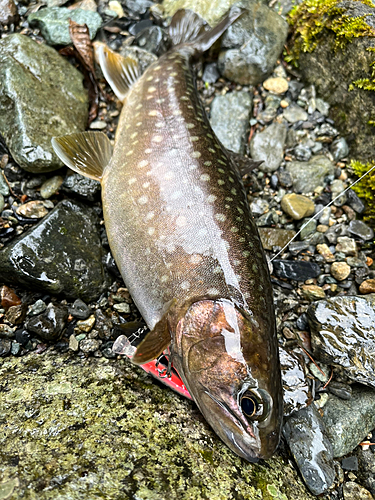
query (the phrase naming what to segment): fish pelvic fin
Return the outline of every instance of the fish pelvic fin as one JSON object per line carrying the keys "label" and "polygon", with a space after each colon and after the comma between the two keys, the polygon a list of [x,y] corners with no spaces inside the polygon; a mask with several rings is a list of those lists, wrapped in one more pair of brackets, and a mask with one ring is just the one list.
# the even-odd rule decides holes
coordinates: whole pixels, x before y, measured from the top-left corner
{"label": "fish pelvic fin", "polygon": [[97,44],[96,49],[100,66],[107,81],[119,100],[123,102],[130,87],[137,81],[141,74],[141,70],[137,59],[130,56],[125,57],[113,51],[103,44]]}
{"label": "fish pelvic fin", "polygon": [[107,136],[102,132],[82,132],[63,136],[52,138],[52,145],[55,152],[60,159],[70,168],[81,175],[100,181],[103,175],[104,170],[111,158],[112,154],[112,146]]}
{"label": "fish pelvic fin", "polygon": [[171,342],[171,335],[168,327],[168,323],[164,317],[155,327],[154,329],[149,332],[138,346],[136,351],[131,360],[134,364],[141,365],[156,359],[166,349],[167,349]]}
{"label": "fish pelvic fin", "polygon": [[192,11],[187,9],[181,9],[176,12],[173,17],[169,29],[169,35],[173,45],[185,45],[193,50],[194,55],[208,50],[227,29],[232,24],[247,10],[236,7],[232,7],[223,20],[215,27],[211,29],[208,25],[199,15]]}

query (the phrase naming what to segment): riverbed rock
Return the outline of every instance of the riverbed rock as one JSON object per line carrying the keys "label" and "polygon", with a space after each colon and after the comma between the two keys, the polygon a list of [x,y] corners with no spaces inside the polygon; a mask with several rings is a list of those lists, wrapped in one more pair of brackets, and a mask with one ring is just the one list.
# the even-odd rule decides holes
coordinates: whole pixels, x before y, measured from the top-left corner
{"label": "riverbed rock", "polygon": [[226,148],[237,153],[243,153],[246,142],[245,134],[249,126],[249,120],[252,107],[252,97],[250,93],[243,91],[235,91],[222,96],[219,95],[214,98],[211,105],[211,115],[210,119],[211,125],[217,137]]}
{"label": "riverbed rock", "polygon": [[295,236],[296,232],[293,230],[263,227],[259,227],[258,229],[264,249],[268,250],[272,250],[274,246],[283,247]]}
{"label": "riverbed rock", "polygon": [[327,402],[323,409],[323,420],[325,424],[328,435],[333,446],[333,457],[340,457],[350,453],[367,435],[375,426],[375,390],[358,385],[353,387],[352,396],[349,400],[342,399],[330,394]]}
{"label": "riverbed rock", "polygon": [[223,50],[219,54],[218,65],[219,69],[224,76],[230,80],[242,84],[258,84],[265,80],[271,73],[284,46],[288,30],[288,25],[279,15],[259,0],[243,0],[236,5],[244,7],[246,11],[223,35],[221,46]]}
{"label": "riverbed rock", "polygon": [[58,294],[62,293],[69,298],[80,298],[87,301],[95,300],[104,290],[107,284],[107,276],[102,264],[103,250],[101,246],[98,227],[98,219],[93,211],[77,203],[67,200],[61,202],[38,224],[5,247],[0,253],[0,274],[4,280],[21,284],[34,289],[38,288],[48,293]]}
{"label": "riverbed rock", "polygon": [[284,195],[281,201],[281,207],[285,213],[292,217],[295,220],[299,220],[303,218],[308,217],[314,214],[315,209],[315,205],[313,201],[309,198],[305,196],[300,195],[293,193]]}
{"label": "riverbed rock", "polygon": [[[375,26],[374,18],[375,8],[363,2],[347,0],[343,2],[334,2],[327,8],[309,10],[307,3],[303,3],[294,14],[293,48],[303,79],[315,85],[317,94],[330,104],[330,116],[349,142],[352,157],[365,162],[374,158],[375,139],[372,122],[374,118],[373,112],[375,100],[373,89],[372,65],[374,61],[373,53],[370,49],[374,46],[372,32]],[[312,31],[313,29],[317,35],[306,41]],[[370,36],[366,36],[366,25]],[[297,22],[303,29],[296,27]],[[357,22],[354,26],[353,19]],[[346,26],[350,27],[346,32]]]}
{"label": "riverbed rock", "polygon": [[44,312],[39,315],[31,317],[25,324],[26,329],[41,338],[48,341],[53,340],[57,340],[64,329],[66,321],[68,317],[68,309],[64,306],[57,306],[50,303]]}
{"label": "riverbed rock", "polygon": [[78,8],[72,10],[64,7],[48,7],[31,14],[28,17],[28,21],[31,27],[39,28],[48,45],[68,45],[72,43],[69,31],[69,19],[79,24],[86,24],[89,30],[90,38],[93,39],[102,23],[102,17],[96,12]]}
{"label": "riverbed rock", "polygon": [[318,495],[324,492],[332,485],[336,475],[333,465],[333,451],[331,443],[328,437],[326,428],[318,411],[314,404],[307,407],[296,412],[286,419],[284,426],[283,433],[286,439],[300,471],[309,489],[314,495]]}
{"label": "riverbed rock", "polygon": [[227,12],[232,5],[238,2],[238,0],[201,0],[198,2],[195,0],[164,0],[163,3],[164,11],[165,15],[172,17],[177,10],[182,9],[188,9],[192,10],[198,14],[211,26],[215,26]]}
{"label": "riverbed rock", "polygon": [[82,84],[83,76],[65,59],[53,49],[45,45],[37,43],[27,36],[14,34],[0,40],[0,131],[13,158],[25,170],[37,173],[55,170],[61,167],[62,163],[55,154],[51,145],[52,137],[83,131],[86,125],[88,112],[88,102],[87,93]]}
{"label": "riverbed rock", "polygon": [[0,0],[0,26],[2,25],[6,25],[14,23],[19,19],[17,7],[14,1],[12,0]]}
{"label": "riverbed rock", "polygon": [[294,191],[298,193],[312,193],[319,186],[323,186],[325,183],[325,178],[329,175],[334,175],[334,167],[331,161],[324,156],[315,156],[309,162],[292,161],[287,163],[286,167],[286,171],[292,175]]}
{"label": "riverbed rock", "polygon": [[292,413],[309,405],[312,400],[308,379],[306,378],[302,355],[298,356],[295,352],[286,350],[279,346],[280,363],[281,367],[284,405],[284,417],[291,415]]}
{"label": "riverbed rock", "polygon": [[370,294],[366,296],[339,296],[314,303],[307,309],[311,332],[311,342],[314,356],[325,363],[339,366],[350,379],[375,388],[375,340],[374,335],[375,313],[375,294]]}
{"label": "riverbed rock", "polygon": [[71,353],[61,354],[48,350],[41,354],[32,354],[18,358],[5,358],[0,365],[0,377],[6,388],[0,395],[1,419],[5,423],[0,438],[2,459],[0,463],[1,491],[7,490],[9,500],[25,497],[49,500],[56,498],[88,498],[103,497],[116,499],[125,498],[179,500],[201,499],[260,498],[275,498],[293,500],[313,500],[287,459],[276,456],[267,461],[267,467],[262,464],[251,464],[239,458],[224,445],[205,422],[195,404],[154,383],[144,371],[131,365],[127,359],[114,360],[90,358],[82,359]]}
{"label": "riverbed rock", "polygon": [[265,172],[273,172],[278,169],[283,158],[284,154],[284,149],[287,132],[287,126],[275,122],[271,125],[267,127],[261,132],[255,134],[250,144],[251,155],[254,160],[263,160],[264,162],[258,167]]}

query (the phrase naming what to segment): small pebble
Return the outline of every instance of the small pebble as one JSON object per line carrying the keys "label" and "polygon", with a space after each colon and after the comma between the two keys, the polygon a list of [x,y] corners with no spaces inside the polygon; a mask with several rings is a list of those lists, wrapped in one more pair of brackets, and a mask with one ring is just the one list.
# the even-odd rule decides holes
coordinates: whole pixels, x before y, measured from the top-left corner
{"label": "small pebble", "polygon": [[73,351],[78,351],[79,349],[79,343],[75,335],[72,334],[69,338],[69,349],[71,349]]}
{"label": "small pebble", "polygon": [[350,481],[343,484],[343,494],[344,500],[373,500],[374,498],[369,491],[364,488],[355,482]]}
{"label": "small pebble", "polygon": [[349,400],[352,396],[352,388],[350,385],[339,382],[333,380],[327,385],[329,392],[330,392],[340,398],[345,400]]}
{"label": "small pebble", "polygon": [[11,351],[12,344],[11,340],[7,339],[0,338],[0,357],[4,357],[8,355]]}
{"label": "small pebble", "polygon": [[80,299],[76,299],[72,307],[69,308],[69,311],[72,316],[76,318],[81,320],[85,320],[89,317],[91,313],[91,309]]}
{"label": "small pebble", "polygon": [[98,350],[100,346],[100,341],[93,339],[85,339],[80,342],[79,347],[82,352],[87,353],[92,353]]}
{"label": "small pebble", "polygon": [[334,262],[331,266],[330,271],[331,275],[336,279],[339,281],[342,281],[346,279],[349,275],[351,271],[351,268],[347,263],[343,262]]}
{"label": "small pebble", "polygon": [[2,212],[5,205],[5,202],[4,197],[0,192],[0,213]]}
{"label": "small pebble", "polygon": [[284,78],[280,77],[277,77],[273,78],[269,78],[263,82],[263,88],[275,94],[283,94],[288,91],[288,86],[289,88],[288,81]]}
{"label": "small pebble", "polygon": [[103,130],[106,128],[107,124],[105,121],[98,120],[94,120],[90,125],[89,128],[93,130]]}
{"label": "small pebble", "polygon": [[7,320],[10,324],[17,325],[21,324],[24,320],[26,316],[26,308],[21,304],[16,306],[11,306],[8,310],[5,316]]}
{"label": "small pebble", "polygon": [[130,309],[130,305],[124,302],[122,302],[124,303],[116,304],[112,307],[118,312],[124,314],[130,314],[131,310]]}
{"label": "small pebble", "polygon": [[319,224],[316,229],[318,232],[325,233],[329,228],[329,226],[321,224]]}
{"label": "small pebble", "polygon": [[30,316],[35,316],[45,311],[47,306],[46,306],[45,302],[40,299],[33,304],[28,307],[27,315]]}
{"label": "small pebble", "polygon": [[286,213],[290,216],[295,220],[299,220],[303,218],[308,217],[314,214],[315,206],[314,202],[308,198],[304,196],[292,193],[293,194],[287,194],[282,198],[281,203],[281,207],[285,213]]}
{"label": "small pebble", "polygon": [[0,291],[1,299],[1,307],[7,310],[11,307],[16,305],[20,305],[21,304],[21,300],[14,291],[14,290],[5,285],[1,287],[1,293]]}
{"label": "small pebble", "polygon": [[8,325],[1,323],[0,326],[0,337],[3,338],[14,338],[15,336],[15,332],[16,328],[15,327],[13,328]]}
{"label": "small pebble", "polygon": [[306,299],[311,300],[316,300],[325,299],[326,297],[325,291],[320,287],[316,285],[303,285],[301,288],[303,294]]}
{"label": "small pebble", "polygon": [[45,206],[45,202],[38,200],[34,200],[24,204],[20,206],[16,209],[16,213],[26,218],[37,219],[44,217],[48,214],[48,210]]}
{"label": "small pebble", "polygon": [[301,108],[301,107],[293,103],[292,103],[284,110],[283,115],[286,120],[291,123],[294,123],[298,121],[303,121],[307,120],[308,116],[307,112]]}
{"label": "small pebble", "polygon": [[64,178],[60,176],[54,176],[43,183],[40,189],[40,194],[42,198],[47,199],[56,194],[59,189],[64,181]]}
{"label": "small pebble", "polygon": [[336,252],[341,252],[346,255],[356,256],[357,254],[357,248],[355,240],[351,238],[344,236],[342,237],[338,237],[337,239]]}
{"label": "small pebble", "polygon": [[13,341],[11,345],[11,349],[10,353],[14,356],[16,356],[20,353],[21,349],[21,344],[15,341]]}
{"label": "small pebble", "polygon": [[375,293],[375,279],[369,279],[362,282],[359,287],[359,290],[361,294],[366,294]]}
{"label": "small pebble", "polygon": [[87,333],[91,331],[95,323],[96,319],[94,314],[85,320],[81,320],[77,321],[77,328],[81,331]]}
{"label": "small pebble", "polygon": [[335,257],[332,253],[327,244],[318,244],[316,247],[317,252],[324,257],[324,258],[326,262],[333,262],[335,261]]}
{"label": "small pebble", "polygon": [[351,234],[353,234],[366,241],[368,240],[372,240],[374,237],[374,233],[373,229],[360,220],[353,220],[349,222],[349,227],[348,229]]}

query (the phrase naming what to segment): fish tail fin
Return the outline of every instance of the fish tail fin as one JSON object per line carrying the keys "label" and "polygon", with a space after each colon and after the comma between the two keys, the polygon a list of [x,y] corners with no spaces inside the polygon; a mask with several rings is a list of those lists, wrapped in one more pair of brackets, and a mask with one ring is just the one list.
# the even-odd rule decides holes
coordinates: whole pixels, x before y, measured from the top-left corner
{"label": "fish tail fin", "polygon": [[192,49],[194,54],[198,54],[209,49],[216,41],[227,29],[232,24],[247,10],[236,7],[232,7],[226,16],[218,25],[211,29],[199,15],[192,11],[187,9],[181,9],[176,12],[173,17],[169,29],[169,35],[174,46],[183,45]]}
{"label": "fish tail fin", "polygon": [[112,155],[112,146],[107,136],[102,132],[81,132],[52,138],[52,145],[55,152],[60,159],[70,168],[76,172],[92,179],[100,181],[103,175],[104,170],[109,162]]}
{"label": "fish tail fin", "polygon": [[141,74],[141,72],[138,60],[130,56],[125,57],[120,54],[113,51],[104,44],[97,42],[95,44],[95,48],[102,71],[107,81],[120,101],[124,101],[126,95],[130,87],[137,81]]}

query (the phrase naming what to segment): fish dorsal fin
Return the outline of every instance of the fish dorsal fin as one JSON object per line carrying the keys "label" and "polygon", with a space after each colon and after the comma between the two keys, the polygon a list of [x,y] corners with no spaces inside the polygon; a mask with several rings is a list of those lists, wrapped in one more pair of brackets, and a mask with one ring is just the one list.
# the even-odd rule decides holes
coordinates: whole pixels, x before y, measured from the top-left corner
{"label": "fish dorsal fin", "polygon": [[178,45],[182,43],[193,41],[206,30],[207,24],[198,14],[188,9],[179,9],[174,15],[168,29],[169,36],[173,45]]}
{"label": "fish dorsal fin", "polygon": [[52,145],[55,152],[60,159],[70,168],[76,172],[92,179],[101,180],[105,168],[108,164],[112,155],[112,146],[107,136],[102,132],[82,132],[63,136],[52,138]]}
{"label": "fish dorsal fin", "polygon": [[100,44],[97,49],[99,62],[105,78],[120,101],[124,101],[126,95],[129,89],[138,79],[141,73],[138,61],[134,58],[130,56],[124,57],[113,51],[103,44]]}
{"label": "fish dorsal fin", "polygon": [[162,320],[158,322],[154,329],[149,332],[138,346],[136,352],[132,358],[132,362],[139,365],[144,364],[157,358],[171,343],[171,335],[169,331],[168,324],[165,315]]}

